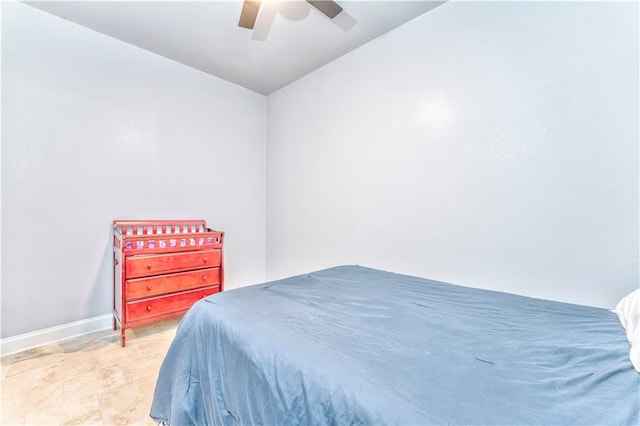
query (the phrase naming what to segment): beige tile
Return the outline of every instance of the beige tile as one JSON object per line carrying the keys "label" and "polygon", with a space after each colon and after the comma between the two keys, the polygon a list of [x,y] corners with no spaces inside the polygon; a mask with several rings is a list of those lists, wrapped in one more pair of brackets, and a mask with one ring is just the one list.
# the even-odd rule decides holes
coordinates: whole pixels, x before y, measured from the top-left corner
{"label": "beige tile", "polygon": [[151,371],[155,381],[165,355],[157,354],[154,355],[146,355],[142,356],[131,363],[124,363],[121,365],[122,371],[127,381],[135,380],[137,378],[149,374]]}
{"label": "beige tile", "polygon": [[63,378],[70,379],[92,373],[98,369],[99,357],[91,353],[76,353],[67,356],[63,364],[60,366],[63,374]]}
{"label": "beige tile", "polygon": [[127,425],[140,424],[137,422],[138,414],[135,408],[131,408],[126,410],[119,410],[114,414],[109,415],[109,409],[106,413],[103,409],[102,411],[103,419],[103,424],[112,425]]}
{"label": "beige tile", "polygon": [[1,411],[1,424],[5,425],[8,424],[23,424],[25,416],[28,411],[28,405],[26,399],[30,386],[25,390],[23,390],[23,384],[19,384],[15,391],[12,389],[5,387],[4,382],[2,386],[6,388],[2,391]]}
{"label": "beige tile", "polygon": [[[27,379],[28,373],[23,374],[3,380],[2,406],[3,418],[6,416],[15,419],[25,419],[31,413],[47,412],[60,406],[64,406],[62,387],[61,383],[33,383],[31,379]],[[18,382],[22,377],[25,380]]]}
{"label": "beige tile", "polygon": [[37,370],[32,373],[32,386],[50,385],[54,385],[58,383],[62,382],[65,376],[65,371],[64,367],[67,362],[63,362],[50,367]]}
{"label": "beige tile", "polygon": [[122,361],[126,361],[130,359],[136,359],[140,352],[136,344],[128,344],[124,349],[118,345],[113,345],[102,348],[97,355],[97,361],[99,365],[108,365]]}
{"label": "beige tile", "polygon": [[123,411],[111,417],[103,417],[103,423],[107,425],[144,425],[155,426],[156,424],[150,417],[147,409],[146,411],[139,408],[133,408],[127,411]]}
{"label": "beige tile", "polygon": [[23,415],[12,412],[2,409],[1,412],[0,421],[2,425],[24,425],[25,419]]}
{"label": "beige tile", "polygon": [[71,415],[68,413],[65,414],[64,420],[60,425],[103,425],[103,420],[102,415],[99,409],[91,409],[90,411],[82,412],[75,415]]}
{"label": "beige tile", "polygon": [[105,418],[113,417],[120,413],[125,412],[129,413],[143,407],[148,414],[150,407],[155,377],[147,376],[127,383],[119,388],[104,392],[99,395],[100,407]]}
{"label": "beige tile", "polygon": [[27,414],[25,421],[25,425],[98,425],[102,424],[102,414],[99,408],[91,406],[84,406],[78,405],[66,406],[54,407],[47,411],[38,411]]}
{"label": "beige tile", "polygon": [[132,342],[135,340],[137,341],[143,338],[150,336],[156,335],[170,329],[175,329],[179,323],[182,317],[178,317],[155,323],[149,325],[144,327],[139,327],[127,330],[127,339],[131,338]]}
{"label": "beige tile", "polygon": [[29,392],[32,386],[33,373],[29,371],[23,373],[14,375],[6,378],[2,379],[1,385],[2,395],[2,400],[9,397],[13,394],[21,394]]}
{"label": "beige tile", "polygon": [[34,410],[25,416],[25,424],[30,425],[34,424],[46,425],[59,424],[57,425],[70,424],[79,425],[102,424],[102,416],[96,395],[89,396],[70,404],[63,404],[51,407],[46,410]]}
{"label": "beige tile", "polygon": [[15,354],[10,354],[12,355],[7,355],[0,358],[1,372],[0,378],[4,379],[6,377],[6,373],[9,367],[13,362],[15,357]]}
{"label": "beige tile", "polygon": [[53,343],[51,344],[45,345],[27,350],[14,354],[14,362],[31,359],[39,358],[62,352],[61,346],[57,343]]}
{"label": "beige tile", "polygon": [[130,424],[155,425],[148,415],[159,368],[173,338],[179,319],[175,319],[127,331],[127,348],[120,348],[120,333],[111,331],[96,333],[33,349],[2,358],[2,379],[0,383],[2,424]]}
{"label": "beige tile", "polygon": [[47,411],[53,407],[64,406],[65,402],[63,398],[63,387],[62,382],[47,383],[41,382],[43,383],[34,383],[30,391],[25,395],[26,406],[29,410],[42,411]]}
{"label": "beige tile", "polygon": [[20,357],[16,357],[15,361],[8,367],[5,378],[8,378],[14,375],[18,375],[27,372],[32,372],[50,367],[64,362],[64,354],[60,353],[48,353],[33,357],[28,357],[24,358]]}
{"label": "beige tile", "polygon": [[141,353],[148,354],[154,354],[159,353],[165,355],[170,344],[173,339],[175,334],[162,333],[152,337],[144,338],[137,342],[136,345]]}
{"label": "beige tile", "polygon": [[64,395],[65,401],[73,401],[88,393],[96,393],[112,389],[116,389],[126,383],[123,371],[117,367],[102,367],[93,371],[77,376],[64,379]]}
{"label": "beige tile", "polygon": [[113,332],[109,330],[110,331],[104,331],[93,333],[75,338],[65,340],[59,343],[61,349],[64,353],[68,353],[94,351],[110,345],[119,340],[118,336],[114,335]]}

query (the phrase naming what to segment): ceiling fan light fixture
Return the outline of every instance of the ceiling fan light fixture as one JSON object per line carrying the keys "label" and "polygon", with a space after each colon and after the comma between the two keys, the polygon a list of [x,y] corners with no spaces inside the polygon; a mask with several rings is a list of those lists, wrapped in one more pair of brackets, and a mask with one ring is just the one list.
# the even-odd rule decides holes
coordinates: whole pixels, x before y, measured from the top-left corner
{"label": "ceiling fan light fixture", "polygon": [[[238,25],[240,27],[253,30],[252,39],[257,40],[264,41],[277,11],[279,11],[286,17],[284,13],[285,8],[275,8],[277,1],[270,1],[274,4],[265,4],[271,0],[244,0]],[[331,20],[337,25],[347,31],[355,24],[355,20],[343,12],[343,8],[334,1],[330,0],[300,0],[297,2],[290,2],[300,5],[308,4]],[[310,9],[308,6],[301,9],[305,11],[304,15],[297,18],[289,18],[296,20],[306,17]],[[256,23],[259,12],[261,16],[261,23],[256,27]],[[333,19],[339,16],[351,19],[338,21],[341,19]],[[266,24],[262,22],[267,19]],[[261,5],[264,6],[261,11]]]}

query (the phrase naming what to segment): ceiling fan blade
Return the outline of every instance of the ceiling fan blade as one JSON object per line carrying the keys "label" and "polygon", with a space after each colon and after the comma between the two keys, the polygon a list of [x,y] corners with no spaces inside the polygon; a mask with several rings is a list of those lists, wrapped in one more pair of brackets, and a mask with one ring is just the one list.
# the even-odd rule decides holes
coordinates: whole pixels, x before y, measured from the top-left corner
{"label": "ceiling fan blade", "polygon": [[317,9],[329,18],[332,19],[340,13],[344,9],[335,2],[330,0],[307,0],[307,2]]}
{"label": "ceiling fan blade", "polygon": [[252,29],[254,28],[259,9],[261,4],[261,0],[245,0],[242,9],[238,25],[243,28]]}

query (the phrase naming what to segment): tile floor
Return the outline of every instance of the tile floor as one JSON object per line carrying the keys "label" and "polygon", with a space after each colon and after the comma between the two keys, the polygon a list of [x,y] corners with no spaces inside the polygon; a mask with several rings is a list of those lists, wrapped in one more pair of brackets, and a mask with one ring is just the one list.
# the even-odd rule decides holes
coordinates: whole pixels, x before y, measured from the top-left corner
{"label": "tile floor", "polygon": [[119,339],[120,331],[104,331],[36,348],[1,358],[2,374],[0,382],[1,398],[1,425],[43,424],[50,425],[75,424],[154,425],[148,414],[160,365],[175,333],[179,318],[127,331],[127,347],[121,348]]}

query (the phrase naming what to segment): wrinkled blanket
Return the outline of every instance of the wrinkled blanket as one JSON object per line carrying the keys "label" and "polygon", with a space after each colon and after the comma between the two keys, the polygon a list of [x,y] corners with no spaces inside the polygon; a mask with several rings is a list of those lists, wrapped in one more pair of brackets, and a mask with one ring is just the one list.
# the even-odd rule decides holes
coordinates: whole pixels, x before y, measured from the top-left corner
{"label": "wrinkled blanket", "polygon": [[464,287],[355,266],[343,266],[216,294],[196,303],[182,320],[162,366],[157,382],[151,413],[152,418],[175,425],[224,425],[251,424],[268,425],[423,424],[550,425],[639,425],[640,377],[628,360],[629,345],[616,315],[608,310],[523,297],[510,294]]}

